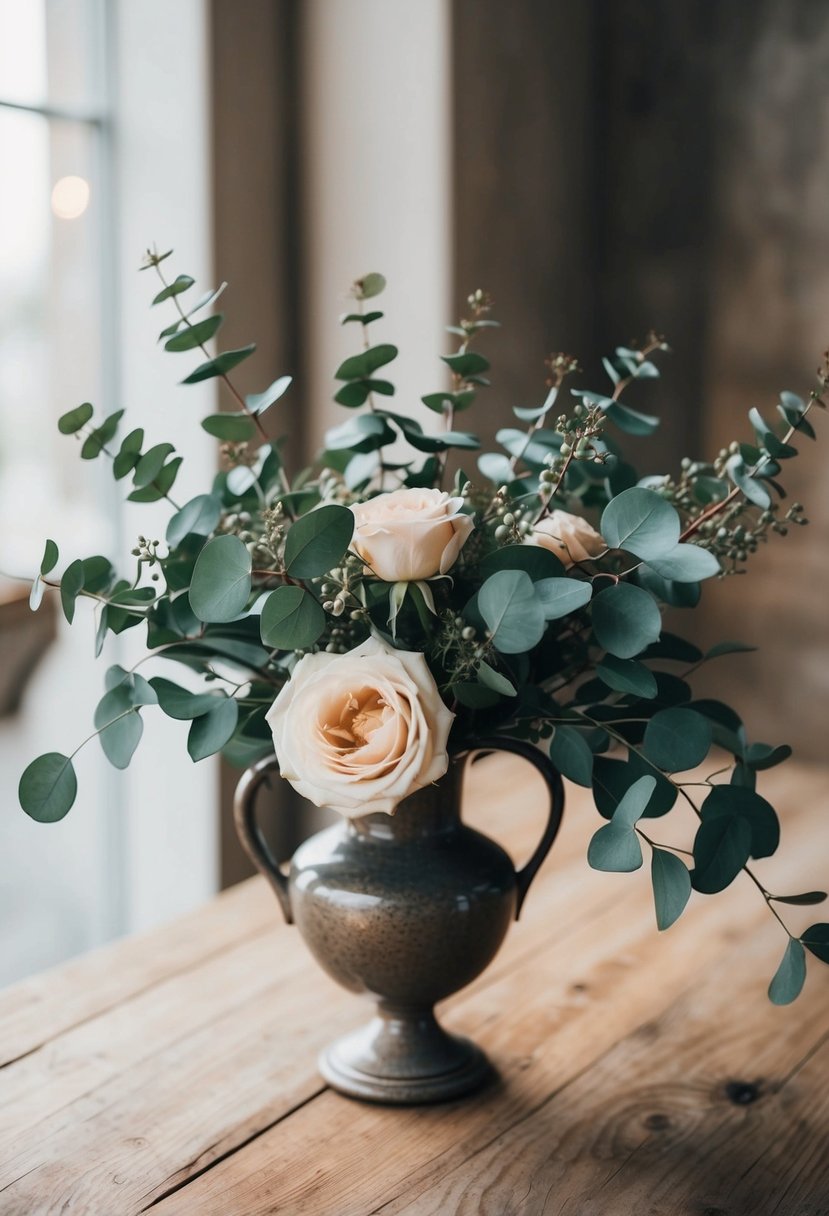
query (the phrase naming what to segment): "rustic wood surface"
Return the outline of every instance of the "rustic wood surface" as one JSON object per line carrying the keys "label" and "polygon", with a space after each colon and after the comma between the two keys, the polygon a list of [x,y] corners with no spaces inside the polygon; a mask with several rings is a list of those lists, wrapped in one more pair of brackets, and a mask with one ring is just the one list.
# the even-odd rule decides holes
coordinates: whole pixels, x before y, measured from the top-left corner
{"label": "rustic wood surface", "polygon": [[[429,1109],[385,1109],[355,1103],[326,1088],[315,1071],[315,1054],[331,1037],[356,1025],[368,1010],[320,973],[260,878],[249,880],[173,926],[101,950],[0,994],[0,1209],[4,1216],[54,1212],[117,1216],[139,1213],[251,1216],[260,1213],[318,1216],[511,1216],[827,1216],[829,1208],[829,986],[817,965],[798,1004],[782,1010],[767,1003],[764,987],[782,952],[781,932],[747,880],[715,899],[699,896],[668,934],[656,934],[647,873],[614,876],[593,874],[584,861],[585,842],[598,821],[585,791],[570,788],[564,829],[501,953],[486,974],[444,1007],[444,1022],[477,1038],[496,1065],[501,1077],[472,1099]],[[767,774],[764,784],[784,813],[782,854],[756,866],[769,887],[806,889],[826,882],[819,850],[829,798],[826,770],[791,767]],[[528,854],[541,824],[543,791],[521,762],[499,757],[482,761],[470,780],[467,817],[500,838],[518,860]],[[659,839],[683,829],[660,822]]]}

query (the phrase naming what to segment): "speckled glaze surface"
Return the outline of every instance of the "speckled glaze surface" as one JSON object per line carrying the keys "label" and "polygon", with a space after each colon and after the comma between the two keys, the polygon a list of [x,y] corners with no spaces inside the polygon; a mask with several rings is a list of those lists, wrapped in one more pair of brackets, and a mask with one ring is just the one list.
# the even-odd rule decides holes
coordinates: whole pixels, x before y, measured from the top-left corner
{"label": "speckled glaze surface", "polygon": [[[486,968],[496,954],[538,868],[552,844],[560,822],[563,798],[560,778],[542,753],[517,740],[485,740],[477,750],[454,757],[441,781],[403,800],[394,815],[376,814],[343,821],[309,839],[296,851],[287,876],[277,867],[255,823],[253,798],[261,781],[277,767],[274,758],[262,762],[244,776],[237,795],[236,824],[244,847],[272,884],[288,920],[296,924],[315,959],[341,986],[377,1000],[377,1014],[366,1027],[334,1043],[321,1055],[320,1068],[326,1080],[340,1091],[368,1100],[398,1103],[435,1101],[458,1096],[478,1086],[491,1071],[485,1057],[470,1041],[446,1033],[434,1018],[433,1005],[468,984]],[[498,844],[461,821],[461,795],[464,767],[475,754],[498,749],[513,751],[532,761],[548,782],[551,806],[547,829],[530,863],[517,873],[508,854]]]}

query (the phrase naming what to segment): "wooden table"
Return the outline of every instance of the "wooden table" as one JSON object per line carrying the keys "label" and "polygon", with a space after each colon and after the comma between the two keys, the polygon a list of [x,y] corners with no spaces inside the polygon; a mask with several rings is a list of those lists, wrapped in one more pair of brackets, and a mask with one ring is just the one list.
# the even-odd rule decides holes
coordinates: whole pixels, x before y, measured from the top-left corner
{"label": "wooden table", "polygon": [[[360,1104],[327,1090],[315,1071],[315,1054],[331,1037],[359,1023],[369,1010],[319,973],[295,931],[283,926],[273,897],[260,878],[243,884],[172,926],[106,948],[0,994],[0,1211],[5,1216],[53,1212],[99,1216],[280,1213],[319,1216],[505,1216],[509,1214],[587,1216],[818,1216],[829,1213],[829,981],[817,964],[798,1003],[784,1010],[768,1004],[764,991],[784,946],[781,931],[746,879],[715,899],[699,896],[669,933],[656,934],[647,873],[598,876],[583,860],[586,840],[599,821],[585,792],[571,788],[565,828],[502,952],[487,973],[444,1008],[445,1023],[477,1037],[499,1069],[501,1079],[472,1099],[435,1108],[385,1109]],[[824,771],[786,766],[764,782],[784,814],[783,854],[756,867],[772,889],[818,887],[827,881],[829,778]],[[540,827],[542,790],[517,760],[492,757],[476,767],[473,817],[525,857]],[[667,821],[652,830],[667,841]]]}

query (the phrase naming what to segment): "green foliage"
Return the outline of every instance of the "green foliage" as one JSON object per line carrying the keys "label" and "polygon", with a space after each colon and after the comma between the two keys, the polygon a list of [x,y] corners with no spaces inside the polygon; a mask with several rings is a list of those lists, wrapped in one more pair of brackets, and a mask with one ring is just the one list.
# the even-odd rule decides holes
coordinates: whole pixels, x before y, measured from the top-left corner
{"label": "green foliage", "polygon": [[188,385],[198,383],[208,379],[224,376],[253,354],[256,349],[256,344],[250,344],[244,347],[223,352],[201,364],[181,382]]}
{"label": "green foliage", "polygon": [[207,713],[193,719],[188,734],[187,747],[188,753],[194,762],[204,759],[220,751],[232,739],[238,720],[238,704],[232,697],[222,697],[217,699],[213,708]]}
{"label": "green foliage", "polygon": [[673,707],[658,711],[648,723],[644,738],[644,751],[647,758],[664,771],[673,772],[687,770],[701,763],[708,753],[713,741],[711,722],[692,709]]}
{"label": "green foliage", "polygon": [[18,794],[20,805],[25,812],[38,822],[51,823],[63,819],[74,803],[77,792],[77,780],[71,758],[55,752],[39,756],[28,765],[20,780]]}
{"label": "green foliage", "polygon": [[218,524],[222,511],[221,500],[214,494],[202,494],[192,499],[173,515],[168,524],[166,534],[167,545],[175,549],[187,535],[209,536]]}
{"label": "green foliage", "polygon": [[223,314],[217,314],[181,329],[168,339],[165,344],[165,350],[175,353],[187,352],[201,347],[215,336],[222,324],[224,319]]}
{"label": "green foliage", "polygon": [[589,788],[592,782],[594,756],[582,733],[569,726],[556,725],[550,745],[550,756],[553,763],[562,775],[577,784]]}
{"label": "green foliage", "polygon": [[768,994],[771,1001],[777,1005],[786,1005],[794,1001],[801,991],[806,978],[806,962],[804,948],[800,941],[794,938],[790,938],[782,960],[769,986]]}
{"label": "green foliage", "polygon": [[292,377],[284,375],[277,378],[263,393],[246,395],[245,402],[248,408],[254,415],[260,415],[283,396],[292,383]]}
{"label": "green foliage", "polygon": [[645,560],[657,559],[675,549],[678,543],[681,529],[679,516],[673,507],[655,492],[641,487],[632,487],[613,498],[605,509],[601,522],[601,534],[611,548],[626,550]]}
{"label": "green foliage", "polygon": [[679,918],[688,902],[692,890],[690,873],[680,858],[664,849],[654,847],[652,851],[651,866],[651,876],[654,898],[657,926],[660,931],[667,929]]}
{"label": "green foliage", "polygon": [[244,611],[250,594],[252,564],[250,555],[245,545],[234,535],[217,536],[209,541],[200,552],[194,567],[189,592],[189,600],[192,611],[199,620],[205,622],[225,622],[234,620]]}
{"label": "green foliage", "polygon": [[599,645],[617,658],[628,659],[640,654],[648,645],[658,640],[661,627],[661,617],[656,603],[651,595],[642,589],[626,583],[619,583],[602,591],[594,597],[592,605],[592,625]]}
{"label": "green foliage", "polygon": [[695,867],[692,874],[692,883],[695,890],[709,894],[725,889],[736,877],[750,858],[752,837],[750,824],[740,815],[720,815],[706,818],[700,825],[695,838],[693,849]]}
{"label": "green foliage", "polygon": [[268,596],[262,609],[260,626],[262,642],[265,646],[288,650],[307,649],[317,642],[325,627],[325,615],[323,609],[310,593],[301,587],[288,585],[274,589]]}
{"label": "green foliage", "polygon": [[285,557],[286,569],[289,575],[301,579],[324,574],[340,563],[350,543],[354,528],[354,515],[348,509],[334,505],[321,507],[299,518],[290,528],[285,545]]}
{"label": "green foliage", "polygon": [[93,415],[93,405],[87,402],[80,405],[62,415],[58,421],[58,429],[62,434],[67,435],[75,433],[83,428]]}
{"label": "green foliage", "polygon": [[520,570],[503,570],[490,575],[483,584],[478,595],[478,609],[489,630],[492,643],[498,650],[505,654],[523,653],[531,649],[540,641],[544,631],[545,621],[544,609],[528,574]]}
{"label": "green foliage", "polygon": [[591,839],[588,850],[588,862],[593,869],[615,872],[630,872],[642,867],[642,852],[635,826],[644,813],[656,786],[654,777],[643,776],[631,785],[617,806],[609,823],[598,829]]}

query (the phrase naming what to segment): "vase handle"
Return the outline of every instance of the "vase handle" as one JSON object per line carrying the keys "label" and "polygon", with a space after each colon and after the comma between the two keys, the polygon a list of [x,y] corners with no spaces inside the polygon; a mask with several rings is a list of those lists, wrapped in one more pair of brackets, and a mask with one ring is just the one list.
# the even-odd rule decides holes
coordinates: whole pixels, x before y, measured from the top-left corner
{"label": "vase handle", "polygon": [[234,798],[234,819],[237,835],[247,855],[269,882],[278,900],[287,923],[292,925],[293,919],[288,880],[280,868],[259,826],[255,813],[256,796],[261,785],[267,781],[271,770],[278,770],[278,760],[272,755],[259,760],[244,773],[238,784]]}
{"label": "vase handle", "polygon": [[510,752],[530,762],[543,777],[550,797],[549,817],[542,837],[529,860],[520,870],[516,871],[517,897],[515,916],[517,920],[531,883],[550,850],[560,828],[564,804],[564,792],[562,778],[546,754],[528,742],[508,737],[493,736],[478,741],[472,751],[479,754],[500,751]]}

